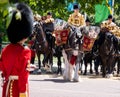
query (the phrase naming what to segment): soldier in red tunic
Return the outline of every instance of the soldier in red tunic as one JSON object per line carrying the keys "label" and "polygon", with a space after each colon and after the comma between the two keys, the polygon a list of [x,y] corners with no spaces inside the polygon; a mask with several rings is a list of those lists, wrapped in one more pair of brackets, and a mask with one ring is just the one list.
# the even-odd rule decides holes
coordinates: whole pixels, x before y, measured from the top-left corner
{"label": "soldier in red tunic", "polygon": [[29,97],[28,88],[28,80],[30,65],[31,51],[28,47],[24,45],[24,43],[27,39],[31,33],[32,32],[33,20],[33,15],[31,10],[28,6],[23,3],[17,3],[10,13],[8,14],[12,14],[11,16],[11,20],[9,24],[6,28],[7,28],[7,32],[8,38],[11,43],[6,46],[2,51],[2,54],[0,60],[0,69],[2,72],[2,77],[4,78],[3,83],[3,88],[2,97]]}

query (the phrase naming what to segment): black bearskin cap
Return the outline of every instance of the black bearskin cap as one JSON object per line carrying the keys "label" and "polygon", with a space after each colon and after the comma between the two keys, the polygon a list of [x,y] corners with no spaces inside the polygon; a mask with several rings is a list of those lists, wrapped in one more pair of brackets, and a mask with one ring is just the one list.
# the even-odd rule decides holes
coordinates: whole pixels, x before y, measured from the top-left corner
{"label": "black bearskin cap", "polygon": [[[12,16],[13,14],[12,19],[9,25],[8,24],[7,32],[8,38],[11,43],[16,43],[20,41],[25,38],[29,37],[31,35],[33,28],[33,14],[30,8],[30,6],[29,8],[26,4],[22,3],[16,3],[15,5],[16,9],[12,10]],[[16,18],[16,14],[19,12],[21,15],[20,14],[21,18],[19,19]]]}
{"label": "black bearskin cap", "polygon": [[79,9],[79,5],[78,4],[74,4],[73,9]]}

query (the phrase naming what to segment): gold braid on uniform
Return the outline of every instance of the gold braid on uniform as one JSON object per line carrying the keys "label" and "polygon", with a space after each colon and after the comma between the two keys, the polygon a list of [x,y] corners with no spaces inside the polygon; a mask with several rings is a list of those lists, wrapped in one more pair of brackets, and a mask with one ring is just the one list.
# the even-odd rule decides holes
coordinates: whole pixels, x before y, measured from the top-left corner
{"label": "gold braid on uniform", "polygon": [[117,25],[113,26],[112,26],[105,22],[106,23],[102,23],[101,26],[101,28],[108,28],[109,31],[118,38],[120,38],[120,27],[116,26]]}
{"label": "gold braid on uniform", "polygon": [[49,23],[54,21],[54,19],[52,18],[48,18],[50,19],[46,19],[45,22],[45,23]]}

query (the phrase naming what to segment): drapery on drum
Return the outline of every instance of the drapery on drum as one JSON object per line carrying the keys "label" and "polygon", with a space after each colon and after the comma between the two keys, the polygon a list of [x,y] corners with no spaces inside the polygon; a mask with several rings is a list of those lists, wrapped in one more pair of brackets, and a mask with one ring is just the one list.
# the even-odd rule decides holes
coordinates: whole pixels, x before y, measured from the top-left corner
{"label": "drapery on drum", "polygon": [[97,39],[98,35],[100,32],[100,28],[96,26],[87,26],[89,27],[84,27],[84,32],[82,33],[85,33],[83,37],[83,43],[82,48],[83,46],[83,51],[91,51],[95,41]]}
{"label": "drapery on drum", "polygon": [[94,46],[95,39],[93,38],[88,37],[90,36],[84,36],[83,39],[83,51],[88,51],[92,50],[93,44]]}
{"label": "drapery on drum", "polygon": [[57,30],[53,32],[55,35],[56,42],[55,42],[57,46],[64,44],[66,44],[70,30],[68,29],[64,29],[62,30]]}

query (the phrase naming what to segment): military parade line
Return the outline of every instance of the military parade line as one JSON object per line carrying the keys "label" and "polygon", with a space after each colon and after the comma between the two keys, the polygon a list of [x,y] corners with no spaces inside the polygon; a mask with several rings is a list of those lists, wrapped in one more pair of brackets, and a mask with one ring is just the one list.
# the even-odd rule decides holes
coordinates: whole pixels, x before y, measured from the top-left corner
{"label": "military parade line", "polygon": [[[88,19],[85,20],[83,16],[79,11],[80,9],[77,3],[73,7],[74,11],[69,17],[67,22],[61,19],[53,19],[51,11],[50,13],[49,11],[45,17],[41,17],[38,15],[33,15],[32,11],[30,7],[23,3],[16,3],[8,14],[8,18],[6,24],[7,36],[10,42],[9,44],[2,49],[0,61],[0,69],[3,73],[1,75],[3,79],[3,87],[2,97],[29,97],[28,86],[28,80],[29,72],[37,68],[34,64],[36,55],[38,59],[38,67],[36,73],[41,74],[42,65],[45,68],[46,72],[52,72],[53,65],[53,57],[55,56],[57,59],[57,74],[61,74],[64,80],[75,82],[81,81],[81,74],[87,75],[87,70],[88,62],[90,65],[90,74],[93,74],[93,70],[92,63],[94,63],[94,68],[96,76],[97,75],[101,74],[102,77],[107,78],[113,77],[114,72],[116,69],[117,75],[119,75],[120,69],[120,28],[112,21],[114,16],[109,15],[107,20],[101,23],[100,27],[90,25],[90,20]],[[62,56],[63,58],[64,70],[62,70]],[[86,68],[82,72],[82,64]],[[43,59],[41,62],[41,55],[43,55]],[[98,70],[100,66],[101,71]],[[27,45],[24,44],[27,43]]]}

